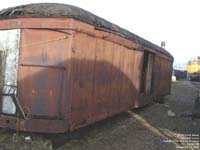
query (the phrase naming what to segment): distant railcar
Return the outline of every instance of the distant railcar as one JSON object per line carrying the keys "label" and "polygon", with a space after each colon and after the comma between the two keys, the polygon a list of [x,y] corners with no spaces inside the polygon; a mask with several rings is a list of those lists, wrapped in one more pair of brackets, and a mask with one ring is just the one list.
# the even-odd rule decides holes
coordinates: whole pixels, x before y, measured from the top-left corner
{"label": "distant railcar", "polygon": [[197,57],[197,59],[193,61],[189,61],[187,65],[187,79],[190,80],[200,80],[200,57]]}
{"label": "distant railcar", "polygon": [[136,35],[88,12],[84,10],[70,5],[42,3],[40,4],[33,4],[10,8],[0,11],[0,43],[1,65],[0,78],[1,83],[0,118],[0,127],[33,132],[57,133],[68,132],[114,115],[121,112],[147,104],[155,98],[166,95],[170,93],[173,58],[167,51]]}
{"label": "distant railcar", "polygon": [[177,80],[186,79],[187,77],[187,71],[183,70],[174,69],[172,74],[176,77]]}

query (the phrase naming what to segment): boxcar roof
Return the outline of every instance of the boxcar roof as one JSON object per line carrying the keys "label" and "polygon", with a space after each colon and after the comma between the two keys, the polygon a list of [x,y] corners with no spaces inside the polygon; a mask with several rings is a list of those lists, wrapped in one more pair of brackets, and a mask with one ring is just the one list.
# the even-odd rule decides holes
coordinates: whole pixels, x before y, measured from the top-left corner
{"label": "boxcar roof", "polygon": [[37,4],[20,5],[22,6],[13,7],[1,10],[0,13],[0,19],[25,18],[23,17],[44,18],[73,18],[84,22],[92,25],[100,29],[105,30],[109,32],[112,32],[119,35],[136,42],[142,45],[156,50],[172,58],[173,59],[172,55],[167,51],[160,47],[142,38],[137,35],[130,32],[112,23],[89,12],[78,7],[72,6],[72,5],[53,3],[35,3]]}

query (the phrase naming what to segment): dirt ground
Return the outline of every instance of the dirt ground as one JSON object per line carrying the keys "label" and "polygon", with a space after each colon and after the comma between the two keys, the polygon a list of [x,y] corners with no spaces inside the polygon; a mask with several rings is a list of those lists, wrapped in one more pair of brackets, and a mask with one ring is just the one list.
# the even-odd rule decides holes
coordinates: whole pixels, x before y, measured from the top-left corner
{"label": "dirt ground", "polygon": [[[178,81],[172,84],[172,91],[171,95],[164,97],[160,103],[153,103],[143,108],[129,111],[115,116],[105,120],[81,129],[69,134],[62,134],[48,135],[24,133],[20,133],[16,139],[16,132],[7,130],[0,129],[0,150],[9,150],[13,149],[22,150],[49,150],[53,149],[60,150],[128,150],[171,150],[180,149],[195,150],[199,149],[200,121],[200,119],[190,117],[193,109],[194,101],[196,97],[197,88],[188,81]],[[25,140],[26,136],[31,136],[31,140]]]}

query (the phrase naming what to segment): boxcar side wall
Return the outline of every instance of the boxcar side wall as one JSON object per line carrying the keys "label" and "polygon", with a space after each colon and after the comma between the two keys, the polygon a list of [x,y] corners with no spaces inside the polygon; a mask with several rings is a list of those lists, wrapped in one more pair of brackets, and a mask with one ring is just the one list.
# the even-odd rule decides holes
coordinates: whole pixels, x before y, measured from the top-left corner
{"label": "boxcar side wall", "polygon": [[74,36],[72,49],[71,84],[71,99],[70,108],[71,112],[70,119],[70,130],[82,127],[97,121],[132,108],[141,106],[148,103],[153,100],[156,96],[162,96],[170,93],[170,86],[172,62],[167,56],[158,53],[152,49],[146,49],[154,55],[152,79],[153,93],[150,95],[141,96],[142,68],[143,64],[144,51],[140,51],[139,47],[143,46],[130,41],[122,38],[112,33],[96,30],[90,25],[75,21],[74,24],[74,28],[77,29]]}
{"label": "boxcar side wall", "polygon": [[[43,18],[20,18],[14,19],[0,20],[0,30],[11,29],[21,29],[21,36],[19,60],[18,79],[18,94],[19,100],[23,108],[27,111],[31,118],[27,120],[21,119],[20,122],[19,130],[38,132],[65,132],[69,130],[73,130],[129,109],[141,106],[147,103],[157,96],[162,96],[170,93],[170,85],[172,64],[173,62],[172,58],[153,49],[147,48],[133,41],[124,38],[120,35],[103,30],[97,29],[93,26],[73,19]],[[152,82],[152,93],[149,95],[142,95],[141,90],[144,59],[144,50],[153,55]],[[0,117],[0,126],[16,129],[16,117]],[[6,120],[10,120],[11,124],[5,125]],[[51,123],[51,127],[47,125]]]}
{"label": "boxcar side wall", "polygon": [[90,36],[84,33],[76,32],[73,43],[74,43],[73,47],[71,73],[71,120],[70,118],[71,125],[71,129],[83,126],[90,123],[100,120],[112,115],[129,109],[139,105],[138,98],[138,94],[140,87],[140,70],[142,63],[142,57],[143,53],[141,51],[137,51],[131,50],[125,47],[106,40]]}

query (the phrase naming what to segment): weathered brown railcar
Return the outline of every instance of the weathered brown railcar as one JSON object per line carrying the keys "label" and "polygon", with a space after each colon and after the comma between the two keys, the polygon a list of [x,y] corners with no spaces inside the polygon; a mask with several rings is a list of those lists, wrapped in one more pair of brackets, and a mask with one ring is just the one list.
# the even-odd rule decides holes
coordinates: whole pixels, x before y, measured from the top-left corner
{"label": "weathered brown railcar", "polygon": [[73,6],[60,4],[33,4],[10,8],[0,11],[0,45],[1,55],[6,60],[1,63],[3,75],[1,73],[1,89],[2,97],[0,101],[0,127],[20,130],[25,131],[55,133],[68,132],[127,110],[145,105],[155,98],[166,95],[170,93],[170,88],[173,57],[165,50],[126,30],[119,27],[84,10]]}

